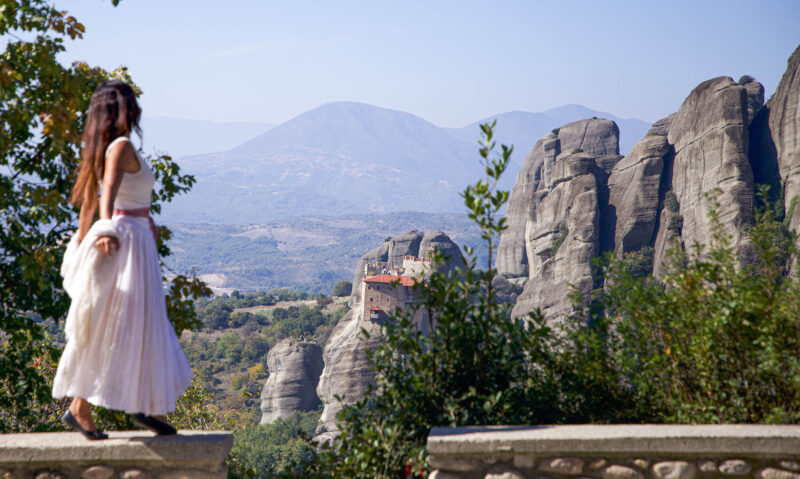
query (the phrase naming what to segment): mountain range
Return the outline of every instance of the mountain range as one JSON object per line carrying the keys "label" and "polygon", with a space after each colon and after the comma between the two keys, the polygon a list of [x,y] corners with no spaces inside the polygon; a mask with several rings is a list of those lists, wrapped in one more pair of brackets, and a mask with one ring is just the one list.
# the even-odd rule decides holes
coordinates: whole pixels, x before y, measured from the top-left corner
{"label": "mountain range", "polygon": [[[179,162],[184,171],[195,175],[198,181],[192,191],[164,209],[166,221],[252,224],[283,218],[311,215],[375,214],[397,211],[417,211],[435,213],[460,212],[463,207],[459,192],[482,175],[476,142],[479,137],[478,122],[459,128],[441,128],[413,114],[354,102],[326,103],[270,129],[246,141],[225,151],[180,157]],[[516,144],[515,153],[500,187],[510,190],[525,158],[538,138],[567,121],[595,117],[614,119],[620,126],[622,137],[630,139],[622,148],[642,137],[650,126],[642,120],[626,120],[578,105],[567,105],[540,113],[511,112],[495,115],[498,143]]]}

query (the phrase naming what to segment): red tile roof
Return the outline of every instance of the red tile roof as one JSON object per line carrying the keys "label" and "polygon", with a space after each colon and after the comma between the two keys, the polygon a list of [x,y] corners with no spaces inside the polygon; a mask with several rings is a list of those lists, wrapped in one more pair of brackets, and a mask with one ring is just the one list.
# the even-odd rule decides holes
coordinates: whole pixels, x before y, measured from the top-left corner
{"label": "red tile roof", "polygon": [[365,283],[384,283],[389,284],[394,283],[398,283],[403,286],[413,286],[416,284],[416,280],[409,276],[397,276],[385,274],[382,274],[362,279]]}
{"label": "red tile roof", "polygon": [[374,306],[369,308],[370,311],[382,311],[382,309],[378,307]]}

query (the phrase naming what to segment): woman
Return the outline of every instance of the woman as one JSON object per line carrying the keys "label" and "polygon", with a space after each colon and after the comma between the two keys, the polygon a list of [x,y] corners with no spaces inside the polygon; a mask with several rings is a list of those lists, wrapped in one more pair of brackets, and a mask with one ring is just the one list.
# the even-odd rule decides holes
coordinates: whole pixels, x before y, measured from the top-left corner
{"label": "woman", "polygon": [[[63,422],[91,439],[104,439],[108,436],[96,428],[91,415],[91,404],[134,414],[134,422],[162,434],[175,434],[175,429],[163,420],[163,415],[175,409],[175,402],[189,384],[192,373],[167,316],[156,244],[157,230],[149,215],[150,200],[155,179],[149,167],[137,154],[129,139],[132,131],[139,133],[140,110],[133,89],[121,80],[104,82],[93,94],[86,122],[79,174],[70,201],[80,207],[79,228],[68,246],[62,267],[64,286],[72,301],[65,327],[68,341],[59,364],[53,387],[53,397],[73,397],[70,407],[61,418]],[[98,208],[100,219],[92,224]]]}

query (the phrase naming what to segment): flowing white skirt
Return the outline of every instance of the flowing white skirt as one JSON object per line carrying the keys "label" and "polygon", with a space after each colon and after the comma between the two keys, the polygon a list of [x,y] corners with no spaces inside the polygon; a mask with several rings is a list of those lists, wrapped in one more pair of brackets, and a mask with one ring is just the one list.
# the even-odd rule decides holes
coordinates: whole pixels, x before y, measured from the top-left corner
{"label": "flowing white skirt", "polygon": [[120,249],[113,253],[114,266],[107,301],[101,301],[103,311],[92,313],[90,335],[84,346],[78,346],[78,342],[70,337],[61,358],[53,385],[53,397],[82,397],[92,404],[129,413],[160,415],[174,410],[176,401],[191,382],[192,371],[168,319],[157,250],[147,218],[127,216],[113,216],[112,221],[119,235]]}

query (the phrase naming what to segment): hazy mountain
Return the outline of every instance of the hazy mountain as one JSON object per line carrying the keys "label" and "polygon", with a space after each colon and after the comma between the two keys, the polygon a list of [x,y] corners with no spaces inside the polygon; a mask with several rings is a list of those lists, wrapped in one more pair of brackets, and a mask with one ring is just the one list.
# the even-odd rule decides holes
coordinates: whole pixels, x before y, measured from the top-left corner
{"label": "hazy mountain", "polygon": [[538,139],[552,130],[570,122],[594,117],[612,120],[620,127],[620,154],[626,154],[635,143],[645,136],[652,124],[638,119],[622,119],[608,112],[597,111],[578,104],[570,104],[537,113],[532,112],[514,111],[494,115],[460,128],[448,129],[454,136],[466,141],[473,141],[479,136],[479,124],[497,119],[497,144],[513,144],[515,148],[514,162],[519,169],[524,159],[532,149]]}
{"label": "hazy mountain", "polygon": [[480,174],[476,149],[440,128],[414,115],[358,103],[342,102],[326,104],[298,116],[227,152],[182,158],[180,162],[185,169],[197,176],[198,182],[191,193],[169,207],[171,221],[200,221],[253,223],[287,216],[366,213],[397,211],[453,212],[462,209],[458,191]]}
{"label": "hazy mountain", "polygon": [[[335,102],[319,106],[226,151],[185,157],[178,160],[185,171],[196,175],[198,182],[189,194],[178,199],[164,211],[169,221],[231,223],[254,223],[300,215],[334,215],[413,211],[439,213],[463,211],[463,203],[458,193],[482,175],[476,142],[479,136],[477,123],[456,129],[441,128],[411,114],[355,102]],[[525,157],[539,137],[568,121],[595,116],[618,120],[625,137],[644,137],[648,124],[632,119],[629,125],[613,116],[576,105],[569,105],[546,113],[511,112],[498,115],[498,141],[515,144],[516,153],[501,186],[510,189]]]}
{"label": "hazy mountain", "polygon": [[201,120],[164,117],[143,117],[141,123],[143,134],[143,145],[145,152],[150,153],[154,150],[162,151],[176,157],[228,150],[256,136],[265,132],[275,125],[264,123],[249,123],[237,122],[223,123]]}

